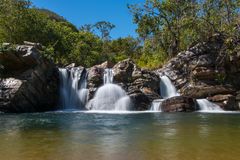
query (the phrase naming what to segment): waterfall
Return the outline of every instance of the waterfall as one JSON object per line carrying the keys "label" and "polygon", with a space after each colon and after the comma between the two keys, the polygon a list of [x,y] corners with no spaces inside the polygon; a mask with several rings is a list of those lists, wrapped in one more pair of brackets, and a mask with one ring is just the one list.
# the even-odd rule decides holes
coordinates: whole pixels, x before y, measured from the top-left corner
{"label": "waterfall", "polygon": [[156,99],[158,100],[154,100],[151,105],[150,111],[157,111],[161,112],[162,109],[161,108],[162,101],[165,99]]}
{"label": "waterfall", "polygon": [[152,102],[151,106],[150,111],[161,111],[161,104],[163,100],[169,98],[177,96],[179,96],[179,92],[178,94],[175,87],[173,84],[170,79],[166,76],[161,76],[160,79],[161,79],[160,83],[160,87],[161,97],[162,95],[163,99],[157,99]]}
{"label": "waterfall", "polygon": [[87,75],[86,70],[82,69],[78,67],[76,67],[69,69],[63,68],[59,68],[60,82],[60,106],[64,109],[83,109],[87,101],[88,90],[87,87]]}
{"label": "waterfall", "polygon": [[211,111],[209,112],[214,111],[223,111],[223,109],[221,109],[221,107],[216,104],[215,104],[211,102],[206,99],[198,99],[196,100],[198,105],[200,109],[200,111],[204,112],[208,112]]}
{"label": "waterfall", "polygon": [[119,86],[115,84],[111,83],[113,82],[113,73],[112,69],[105,69],[103,78],[104,80],[104,85],[97,90],[95,94],[93,99],[87,104],[87,108],[93,110],[130,110],[131,106],[131,101],[129,96],[127,96],[126,92]]}
{"label": "waterfall", "polygon": [[104,84],[111,83],[113,83],[113,73],[112,69],[107,68],[107,69],[104,70],[104,74],[103,81],[104,79]]}
{"label": "waterfall", "polygon": [[165,99],[170,98],[175,96],[179,96],[179,92],[178,94],[174,85],[173,85],[170,79],[166,76],[163,76],[159,78],[161,79],[160,83],[160,88],[161,96]]}

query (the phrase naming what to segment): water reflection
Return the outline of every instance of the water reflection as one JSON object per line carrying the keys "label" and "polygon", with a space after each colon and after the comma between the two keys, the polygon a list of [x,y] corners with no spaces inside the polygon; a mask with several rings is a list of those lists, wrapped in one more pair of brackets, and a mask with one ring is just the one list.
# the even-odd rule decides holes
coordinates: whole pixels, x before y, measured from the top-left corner
{"label": "water reflection", "polygon": [[45,113],[43,114],[2,115],[0,115],[0,138],[1,136],[0,151],[1,159],[22,160],[34,159],[36,160],[49,159],[53,160],[84,159],[137,159],[141,160],[150,159],[168,159],[175,160],[182,159],[186,160],[199,159],[216,159],[220,160],[231,159],[237,159],[240,155],[239,151],[240,145],[240,115],[208,114],[197,113],[191,114],[172,114],[156,113],[116,115],[106,114],[63,113]]}

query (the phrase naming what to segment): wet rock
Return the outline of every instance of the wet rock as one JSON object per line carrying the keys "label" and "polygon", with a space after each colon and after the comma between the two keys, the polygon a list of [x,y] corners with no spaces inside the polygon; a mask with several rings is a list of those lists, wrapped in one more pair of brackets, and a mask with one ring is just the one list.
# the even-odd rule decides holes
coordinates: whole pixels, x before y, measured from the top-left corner
{"label": "wet rock", "polygon": [[234,96],[230,94],[225,95],[219,94],[221,95],[217,95],[210,97],[207,98],[208,100],[213,102],[219,105],[222,109],[227,110],[238,110],[238,107],[236,105],[236,100],[235,96]]}
{"label": "wet rock", "polygon": [[198,110],[197,105],[195,103],[194,99],[189,97],[177,96],[175,97],[169,98],[163,101],[162,104],[162,111],[165,112],[192,112]]}
{"label": "wet rock", "polygon": [[135,92],[129,95],[133,104],[134,104],[133,109],[134,110],[142,111],[143,110],[148,110],[150,106],[149,106],[151,102],[151,101],[148,96],[143,93],[139,91],[137,92],[136,90]]}

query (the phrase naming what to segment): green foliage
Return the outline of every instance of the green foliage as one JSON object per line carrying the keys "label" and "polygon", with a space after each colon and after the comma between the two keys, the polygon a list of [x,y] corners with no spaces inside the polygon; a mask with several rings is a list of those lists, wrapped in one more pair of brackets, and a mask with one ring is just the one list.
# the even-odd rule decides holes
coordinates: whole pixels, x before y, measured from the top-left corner
{"label": "green foliage", "polygon": [[7,42],[14,44],[20,44],[24,41],[38,42],[45,46],[43,56],[53,60],[56,63],[64,65],[74,62],[75,63],[87,67],[109,60],[113,62],[117,62],[127,58],[132,58],[136,63],[142,67],[152,69],[160,67],[171,57],[175,55],[181,50],[185,50],[193,44],[199,41],[204,41],[210,36],[216,33],[220,33],[226,36],[225,44],[227,53],[234,54],[240,51],[238,43],[240,36],[240,5],[239,0],[204,0],[200,1],[188,0],[174,1],[176,0],[146,0],[145,5],[137,4],[129,6],[130,10],[133,15],[133,20],[137,25],[137,32],[141,38],[136,38],[128,37],[111,40],[110,34],[115,25],[106,21],[101,21],[94,24],[87,24],[82,26],[78,29],[64,18],[53,12],[45,9],[34,8],[29,0],[0,0],[0,43]]}
{"label": "green foliage", "polygon": [[97,22],[94,26],[96,29],[100,31],[102,40],[106,41],[110,40],[111,36],[110,38],[110,32],[114,27],[115,29],[115,25],[109,22],[103,21],[99,21],[101,22]]}
{"label": "green foliage", "polygon": [[148,40],[146,40],[144,46],[143,50],[140,56],[140,57],[135,59],[136,63],[141,67],[149,69],[155,69],[160,67],[168,60],[168,56],[167,55],[162,49],[158,47],[156,48],[151,45],[152,42]]}
{"label": "green foliage", "polygon": [[172,0],[146,0],[145,5],[134,4],[136,5],[130,5],[129,7],[133,15],[133,20],[138,26],[137,31],[142,38],[152,40],[152,46],[159,46],[164,52],[170,56],[176,55],[179,51],[187,49],[190,46],[197,41],[204,41],[210,36],[216,33],[221,33],[228,36],[235,35],[239,34],[239,19],[240,7],[239,0],[205,0],[201,1],[185,0],[178,1]]}

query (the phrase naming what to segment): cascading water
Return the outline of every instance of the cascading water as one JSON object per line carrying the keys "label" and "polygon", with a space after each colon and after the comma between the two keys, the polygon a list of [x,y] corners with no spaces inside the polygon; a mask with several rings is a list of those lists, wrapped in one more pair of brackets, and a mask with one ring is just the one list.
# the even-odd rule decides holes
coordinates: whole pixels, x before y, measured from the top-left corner
{"label": "cascading water", "polygon": [[158,100],[154,100],[151,105],[150,111],[157,111],[161,112],[162,111],[161,107],[162,101],[165,99],[156,99]]}
{"label": "cascading water", "polygon": [[112,69],[107,68],[107,69],[104,70],[104,74],[103,81],[104,79],[104,84],[111,83],[113,83],[113,73]]}
{"label": "cascading water", "polygon": [[218,106],[218,105],[211,102],[206,99],[198,99],[196,100],[201,112],[212,112],[210,111],[214,112],[218,111],[222,111],[224,110],[219,107],[221,106]]}
{"label": "cascading water", "polygon": [[130,110],[131,106],[131,101],[129,96],[127,96],[126,92],[119,86],[115,84],[111,83],[113,82],[113,73],[112,69],[105,69],[103,78],[104,80],[104,85],[97,90],[93,99],[87,104],[87,108],[93,110],[119,110],[123,111]]}
{"label": "cascading water", "polygon": [[176,96],[179,96],[179,92],[178,94],[177,91],[175,87],[172,83],[170,79],[166,76],[163,76],[159,78],[161,79],[160,83],[160,89],[161,95],[164,99],[169,98]]}
{"label": "cascading water", "polygon": [[[178,94],[177,91],[175,87],[171,81],[167,76],[163,76],[159,78],[161,78],[160,86],[161,96],[165,99],[158,99],[153,101],[150,110],[153,111],[161,111],[161,104],[163,100],[169,98],[177,96],[179,96],[179,92]],[[197,103],[200,109],[200,112],[220,112],[224,110],[219,106],[211,102],[206,99],[196,99]]]}
{"label": "cascading water", "polygon": [[83,109],[87,101],[88,90],[87,87],[87,75],[86,70],[84,70],[78,67],[76,67],[69,69],[63,68],[59,68],[60,82],[60,106],[64,109]]}
{"label": "cascading water", "polygon": [[160,79],[161,79],[160,84],[160,89],[161,95],[164,99],[159,99],[155,100],[152,102],[150,110],[153,111],[161,111],[161,104],[163,100],[169,98],[176,96],[179,96],[179,92],[178,94],[177,91],[175,87],[172,83],[170,79],[166,76],[161,76]]}

